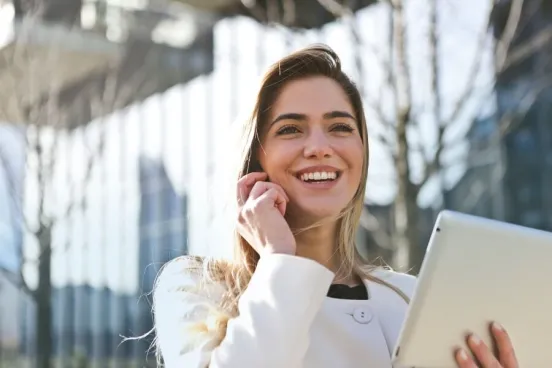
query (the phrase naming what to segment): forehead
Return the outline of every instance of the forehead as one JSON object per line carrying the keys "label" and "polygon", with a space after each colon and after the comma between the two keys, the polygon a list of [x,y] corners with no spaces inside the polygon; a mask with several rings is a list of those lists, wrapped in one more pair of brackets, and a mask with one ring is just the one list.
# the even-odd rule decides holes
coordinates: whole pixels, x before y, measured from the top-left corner
{"label": "forehead", "polygon": [[273,118],[278,115],[284,113],[300,113],[313,116],[322,115],[329,111],[345,111],[354,116],[354,112],[348,97],[342,87],[337,82],[330,78],[324,77],[309,77],[288,82],[282,89],[271,108],[270,116]]}

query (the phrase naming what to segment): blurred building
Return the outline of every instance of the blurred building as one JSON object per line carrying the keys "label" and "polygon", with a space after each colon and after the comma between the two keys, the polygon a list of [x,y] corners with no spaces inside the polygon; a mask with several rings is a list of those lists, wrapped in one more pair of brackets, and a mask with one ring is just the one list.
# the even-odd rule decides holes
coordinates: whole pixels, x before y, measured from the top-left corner
{"label": "blurred building", "polygon": [[[153,329],[152,316],[152,292],[155,280],[162,266],[171,259],[188,253],[187,244],[188,234],[186,197],[179,196],[175,190],[168,176],[162,163],[151,159],[144,158],[140,159],[140,192],[141,190],[139,257],[139,301],[137,305],[137,312],[134,316],[133,333],[140,335],[146,334]],[[143,355],[148,349],[154,336],[149,336],[145,339],[134,343],[136,357]]]}
{"label": "blurred building", "polygon": [[[358,230],[356,240],[358,249],[362,255],[371,262],[375,264],[387,264],[391,265],[395,251],[393,244],[394,214],[392,205],[384,205],[366,204],[360,222],[360,226]],[[427,245],[432,231],[436,215],[432,207],[427,207],[420,211],[421,217],[419,220],[419,246],[424,247]],[[398,270],[401,271],[409,271],[407,270]]]}
{"label": "blurred building", "polygon": [[483,217],[501,219],[504,213],[503,168],[502,159],[502,141],[497,139],[498,123],[494,115],[479,118],[474,122],[467,136],[470,146],[467,163],[468,169],[452,189],[445,194],[445,202],[447,208]]}
{"label": "blurred building", "polygon": [[[471,130],[469,136],[471,146],[469,167],[464,177],[449,195],[450,208],[459,208],[467,212],[540,229],[552,230],[552,135],[552,125],[549,120],[552,113],[552,40],[548,35],[552,26],[552,5],[549,1],[531,0],[524,3],[523,14],[507,58],[507,67],[496,75],[496,114],[477,120]],[[494,16],[494,30],[496,39],[502,36],[512,1],[499,1]],[[519,51],[522,47],[531,51],[519,59]]]}
{"label": "blurred building", "polygon": [[[13,0],[13,19],[5,24],[0,25],[0,56],[10,61],[0,72],[0,80],[3,86],[13,89],[16,93],[0,100],[0,120],[23,123],[18,121],[29,112],[55,100],[57,107],[70,117],[64,120],[63,127],[75,128],[182,83],[188,82],[199,75],[210,72],[213,67],[213,28],[216,18],[169,0],[155,1],[76,0],[71,2],[42,0],[32,2]],[[101,108],[94,108],[90,102],[99,97],[108,88],[114,88],[109,92],[111,101],[103,101]],[[1,9],[8,15],[10,6],[8,1]],[[34,88],[27,90],[22,86],[32,82]],[[39,71],[36,66],[37,59],[41,61]],[[48,77],[38,78],[37,72]],[[60,122],[49,122],[61,126]],[[20,95],[28,97],[23,100]]]}
{"label": "blurred building", "polygon": [[[318,0],[304,0],[291,2],[284,0],[258,1],[246,2],[239,0],[177,0],[178,2],[186,4],[202,11],[218,14],[222,17],[243,16],[250,17],[262,23],[278,23],[290,28],[303,29],[318,29],[335,20],[335,14],[333,14]],[[338,9],[342,6],[348,6],[354,13],[377,2],[376,0],[358,0],[347,2],[338,2],[332,7]]]}
{"label": "blurred building", "polygon": [[[123,336],[134,338],[145,334],[153,328],[151,309],[151,293],[156,275],[164,263],[178,255],[187,253],[187,217],[186,199],[177,194],[165,171],[163,164],[154,160],[142,158],[140,162],[139,182],[141,194],[140,216],[139,271],[136,277],[140,286],[136,294],[124,294],[105,287],[95,287],[88,285],[71,285],[54,288],[52,297],[53,307],[53,328],[54,354],[55,358],[74,359],[82,357],[101,362],[105,359],[131,359],[138,362],[144,361],[153,336],[149,336],[141,340],[130,340],[121,344]],[[26,356],[34,356],[35,319],[33,302],[26,298],[23,306],[24,310],[21,322],[21,353]]]}
{"label": "blurred building", "polygon": [[23,240],[21,192],[22,188],[25,162],[24,161],[24,139],[19,126],[0,123],[0,269],[5,272],[0,271],[0,365],[4,356],[14,354],[19,348],[20,332],[19,324],[20,318],[20,300],[24,295],[15,285],[20,283],[21,255]]}
{"label": "blurred building", "polygon": [[[0,122],[50,125],[56,129],[77,131],[73,139],[78,141],[78,130],[107,116],[112,115],[211,71],[213,67],[213,26],[217,18],[172,1],[49,1],[29,2],[14,0],[0,3],[0,57],[8,61],[0,71],[0,85],[15,92],[0,100]],[[120,224],[121,239],[137,239],[135,246],[138,266],[130,268],[138,286],[132,293],[105,286],[91,285],[87,280],[54,285],[52,293],[53,315],[53,348],[56,359],[82,357],[101,360],[107,357],[143,361],[151,339],[144,343],[128,342],[121,344],[121,336],[136,337],[152,329],[150,294],[156,272],[167,259],[187,251],[186,199],[174,189],[161,162],[154,162],[136,155],[116,164],[136,167],[137,177],[131,177],[132,171],[125,172],[119,179],[130,187],[138,187],[137,223],[132,223],[132,218]],[[18,298],[19,290],[4,285],[0,278],[0,354],[3,346],[17,346],[24,357],[34,357],[36,329],[35,309],[31,298]],[[2,227],[12,220],[17,221],[21,216],[13,214],[6,215],[9,221],[0,221],[0,262],[12,260],[14,274],[19,274],[22,240],[20,224]],[[95,240],[76,238],[75,243],[98,245],[95,241],[105,241],[114,225],[106,224],[105,202],[130,190],[119,183],[111,190],[104,187],[113,185],[104,181],[100,190],[92,195],[100,198],[99,211],[88,229],[100,228]],[[42,109],[53,101],[60,112],[60,121],[25,121],[30,111]],[[68,267],[88,269],[86,255],[82,262]],[[64,233],[77,232],[70,223]],[[124,133],[103,125],[105,131]],[[79,154],[68,150],[66,159]],[[8,234],[13,241],[10,245],[5,241]],[[24,85],[33,85],[32,90],[24,90]],[[134,260],[133,253],[129,255],[131,265]],[[16,54],[24,49],[25,57]],[[57,245],[66,240],[54,239]],[[133,212],[132,203],[126,206]],[[0,186],[7,182],[0,178]],[[97,272],[105,272],[103,265]],[[40,69],[35,68],[39,60]]]}

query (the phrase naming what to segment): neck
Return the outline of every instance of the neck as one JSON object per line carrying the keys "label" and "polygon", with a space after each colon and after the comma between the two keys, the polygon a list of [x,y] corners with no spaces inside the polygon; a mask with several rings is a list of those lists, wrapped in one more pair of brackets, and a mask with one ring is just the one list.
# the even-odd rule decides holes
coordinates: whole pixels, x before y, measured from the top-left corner
{"label": "neck", "polygon": [[[352,277],[342,278],[338,273],[340,266],[340,256],[337,251],[336,242],[338,227],[338,222],[330,222],[332,223],[323,224],[314,228],[298,232],[295,237],[297,245],[297,250],[296,255],[314,260],[327,268],[336,274],[336,278],[334,282],[339,283],[354,284],[357,282],[356,277]],[[296,227],[299,229],[302,227]]]}
{"label": "neck", "polygon": [[339,263],[337,251],[335,244],[337,225],[332,223],[333,224],[322,225],[312,229],[301,231],[296,235],[297,249],[297,255],[314,260],[323,265],[332,271],[336,273]]}

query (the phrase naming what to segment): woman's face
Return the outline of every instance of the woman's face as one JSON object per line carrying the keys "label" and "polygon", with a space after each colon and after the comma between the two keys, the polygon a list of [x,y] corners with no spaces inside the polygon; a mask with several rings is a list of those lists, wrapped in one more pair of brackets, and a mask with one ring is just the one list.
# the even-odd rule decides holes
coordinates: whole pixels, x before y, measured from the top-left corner
{"label": "woman's face", "polygon": [[279,184],[291,199],[288,208],[293,214],[318,219],[339,214],[351,201],[360,184],[365,152],[354,111],[342,87],[332,79],[325,77],[310,77],[286,83],[275,102],[271,107],[269,117],[261,131],[261,147],[258,153],[260,164],[269,177],[270,181]]}

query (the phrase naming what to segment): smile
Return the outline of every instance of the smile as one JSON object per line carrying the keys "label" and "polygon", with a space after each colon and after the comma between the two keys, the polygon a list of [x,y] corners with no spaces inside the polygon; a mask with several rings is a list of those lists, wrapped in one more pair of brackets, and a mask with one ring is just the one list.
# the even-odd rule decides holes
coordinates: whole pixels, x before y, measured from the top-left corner
{"label": "smile", "polygon": [[332,181],[336,180],[339,177],[339,173],[336,171],[318,171],[314,172],[305,173],[298,175],[298,178],[304,182],[325,182]]}

